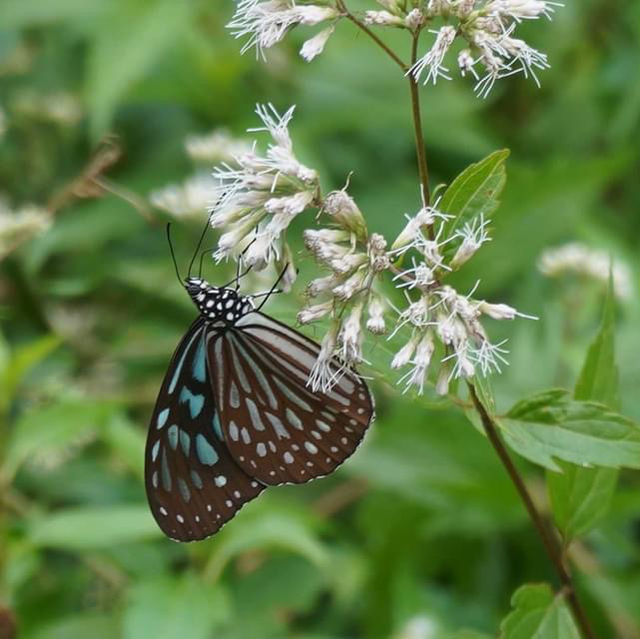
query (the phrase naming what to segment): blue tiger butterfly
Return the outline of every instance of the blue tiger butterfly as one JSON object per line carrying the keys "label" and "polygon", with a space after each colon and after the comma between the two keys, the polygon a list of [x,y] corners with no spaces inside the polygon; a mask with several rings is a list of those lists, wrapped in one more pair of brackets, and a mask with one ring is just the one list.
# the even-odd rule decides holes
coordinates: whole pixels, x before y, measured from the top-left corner
{"label": "blue tiger butterfly", "polygon": [[[177,346],[161,387],[149,427],[145,455],[145,484],[150,510],[163,533],[177,541],[201,540],[217,532],[244,504],[258,496],[268,486],[290,483],[299,484],[331,473],[355,452],[374,416],[374,399],[364,381],[353,370],[347,370],[328,393],[311,391],[306,382],[321,349],[317,343],[259,310],[279,282],[266,294],[240,295],[240,270],[233,281],[219,288],[198,277],[180,278],[176,264],[176,273],[200,313]],[[261,296],[266,298],[256,307],[254,300]],[[333,361],[336,371],[342,366],[338,360]]]}

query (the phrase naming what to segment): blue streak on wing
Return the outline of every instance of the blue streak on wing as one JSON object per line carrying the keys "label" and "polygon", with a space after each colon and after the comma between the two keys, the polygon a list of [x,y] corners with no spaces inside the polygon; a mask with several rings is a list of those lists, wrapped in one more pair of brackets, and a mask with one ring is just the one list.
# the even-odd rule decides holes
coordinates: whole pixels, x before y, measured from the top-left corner
{"label": "blue streak on wing", "polygon": [[180,393],[179,401],[185,403],[189,402],[189,409],[191,418],[195,419],[200,413],[204,405],[204,396],[199,394],[194,394],[185,386],[183,386]]}
{"label": "blue streak on wing", "polygon": [[201,331],[197,331],[193,335],[184,349],[176,367],[170,384],[168,389],[168,393],[171,394],[174,392],[177,382],[183,367],[186,356],[190,349],[192,344],[196,337]]}
{"label": "blue streak on wing", "polygon": [[205,344],[204,333],[203,335],[198,346],[198,347],[193,363],[193,374],[195,379],[201,382],[205,382],[206,378],[205,348]]}
{"label": "blue streak on wing", "polygon": [[199,460],[203,465],[212,466],[216,464],[219,458],[219,457],[216,451],[202,434],[198,434],[196,437],[196,452]]}
{"label": "blue streak on wing", "polygon": [[212,422],[214,432],[217,437],[220,441],[224,441],[221,425],[219,417],[217,410],[214,414]]}

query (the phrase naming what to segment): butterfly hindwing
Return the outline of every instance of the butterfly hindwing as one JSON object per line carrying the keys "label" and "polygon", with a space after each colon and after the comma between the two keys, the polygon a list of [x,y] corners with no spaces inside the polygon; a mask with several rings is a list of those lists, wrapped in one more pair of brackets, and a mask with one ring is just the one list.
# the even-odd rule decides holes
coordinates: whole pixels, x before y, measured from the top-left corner
{"label": "butterfly hindwing", "polygon": [[181,542],[202,539],[214,533],[238,511],[244,503],[254,498],[263,490],[264,486],[248,475],[235,463],[226,446],[214,395],[212,380],[205,354],[205,345],[209,327],[201,317],[197,319],[181,341],[173,357],[159,394],[150,424],[145,455],[145,481],[148,500],[155,520],[166,535]]}
{"label": "butterfly hindwing", "polygon": [[373,417],[374,409],[372,397],[365,383],[353,371],[347,371],[329,393],[313,393],[307,385],[311,369],[319,354],[320,346],[284,324],[255,311],[243,317],[232,328],[220,333],[211,332],[208,337],[207,353],[211,369],[215,370],[214,389],[225,440],[234,459],[248,474],[266,484],[301,483],[331,473],[353,453],[361,441]]}

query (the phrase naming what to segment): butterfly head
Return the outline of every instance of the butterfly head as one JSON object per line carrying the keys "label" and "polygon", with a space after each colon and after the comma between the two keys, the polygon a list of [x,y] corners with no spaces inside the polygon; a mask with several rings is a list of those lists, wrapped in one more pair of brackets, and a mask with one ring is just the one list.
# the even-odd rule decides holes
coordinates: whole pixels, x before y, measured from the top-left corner
{"label": "butterfly head", "polygon": [[185,282],[185,287],[191,298],[203,317],[207,320],[213,322],[220,322],[226,325],[234,325],[241,317],[254,310],[254,305],[251,298],[239,295],[235,289],[213,286],[205,280],[193,277],[189,277]]}

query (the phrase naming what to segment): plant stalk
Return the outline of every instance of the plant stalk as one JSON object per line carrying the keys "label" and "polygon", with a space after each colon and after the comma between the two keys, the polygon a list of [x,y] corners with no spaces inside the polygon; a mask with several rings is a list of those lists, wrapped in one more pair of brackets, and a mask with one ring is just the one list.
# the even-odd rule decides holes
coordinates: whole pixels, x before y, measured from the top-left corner
{"label": "plant stalk", "polygon": [[567,600],[577,623],[585,639],[596,639],[596,635],[591,627],[585,612],[577,596],[572,577],[562,558],[562,551],[556,537],[546,524],[542,516],[538,511],[522,478],[510,457],[498,433],[496,425],[477,395],[475,387],[471,382],[466,382],[475,408],[481,419],[485,433],[517,490],[534,525],[562,585]]}
{"label": "plant stalk", "polygon": [[[419,88],[417,80],[412,73],[408,73],[407,76],[410,85],[413,121],[414,127],[417,159],[420,181],[423,195],[424,205],[429,207],[430,203],[429,175],[426,155],[426,151],[421,119],[421,112]],[[419,31],[413,35],[411,55],[411,67],[417,62],[417,53],[419,38]],[[433,239],[433,229],[431,225],[429,228],[430,239]]]}
{"label": "plant stalk", "polygon": [[405,72],[407,71],[407,66],[396,54],[393,50],[389,47],[366,25],[353,14],[349,10],[343,0],[337,0],[337,8],[344,14],[344,16],[352,22],[370,38]]}

